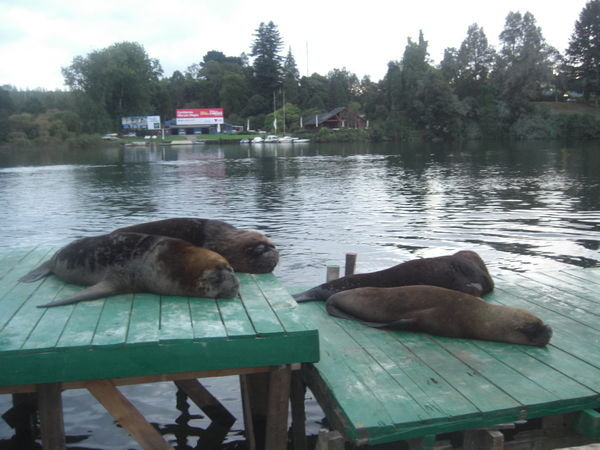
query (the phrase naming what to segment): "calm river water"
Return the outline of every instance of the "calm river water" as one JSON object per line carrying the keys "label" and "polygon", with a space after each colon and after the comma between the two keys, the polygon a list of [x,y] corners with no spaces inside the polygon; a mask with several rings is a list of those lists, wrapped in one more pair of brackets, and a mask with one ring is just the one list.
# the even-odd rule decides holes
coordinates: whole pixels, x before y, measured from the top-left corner
{"label": "calm river water", "polygon": [[[175,150],[156,147],[108,148],[91,152],[19,152],[0,156],[0,249],[41,244],[61,245],[80,237],[103,233],[124,225],[177,216],[222,219],[239,227],[256,229],[268,234],[280,249],[281,261],[274,273],[288,285],[314,285],[323,282],[327,265],[342,265],[346,252],[358,253],[357,272],[379,270],[410,259],[448,254],[461,249],[475,249],[483,258],[493,274],[508,271],[554,270],[573,265],[584,267],[600,265],[600,144],[523,143],[517,144],[472,143],[464,146],[367,144],[293,145],[199,145]],[[66,430],[73,449],[138,448],[85,391],[67,391],[64,396]],[[187,424],[174,422],[180,413],[175,407],[175,392],[169,383],[125,388],[136,404],[173,441],[177,435],[177,448],[205,448],[198,437],[209,424],[196,409],[189,409],[194,416]],[[236,378],[211,379],[205,384],[239,418],[221,448],[243,448],[241,408]],[[308,399],[308,432],[317,433],[322,415],[312,400]],[[11,448],[12,430],[0,419],[0,449]],[[0,396],[0,413],[9,408],[10,396]]]}

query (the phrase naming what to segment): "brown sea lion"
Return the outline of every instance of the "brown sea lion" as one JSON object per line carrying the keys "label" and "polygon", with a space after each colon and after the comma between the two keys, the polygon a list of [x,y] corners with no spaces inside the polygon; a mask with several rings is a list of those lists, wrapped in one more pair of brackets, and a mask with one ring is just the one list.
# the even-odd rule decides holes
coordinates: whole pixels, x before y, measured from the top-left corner
{"label": "brown sea lion", "polygon": [[48,307],[69,304],[123,293],[146,292],[164,295],[218,298],[231,298],[238,294],[239,282],[235,276],[233,270],[224,257],[208,249],[197,247],[186,241],[162,236],[123,232],[79,239],[58,250],[51,258],[21,278],[20,281],[30,282],[52,274],[68,283],[91,286],[70,297],[39,306]]}
{"label": "brown sea lion", "polygon": [[460,251],[451,255],[411,260],[386,269],[375,272],[345,276],[327,283],[322,284],[306,291],[293,295],[297,302],[301,302],[319,300],[324,301],[337,292],[362,287],[393,287],[411,285],[430,285],[448,288],[480,296],[492,291],[494,286],[493,281],[481,257],[475,251]]}
{"label": "brown sea lion", "polygon": [[237,228],[225,222],[217,220],[196,218],[172,218],[156,221],[143,223],[118,229],[118,232],[126,231],[166,236],[185,240],[196,246],[207,248],[220,254],[226,258],[236,272],[255,273],[271,273],[279,261],[278,251],[272,242],[264,235],[258,232]]}
{"label": "brown sea lion", "polygon": [[552,329],[537,317],[524,309],[487,303],[480,298],[458,291],[434,286],[418,285],[389,288],[359,288],[336,293],[327,300],[326,309],[333,316],[356,320],[370,326],[422,332],[440,336],[486,340],[536,346],[547,345],[552,335]]}

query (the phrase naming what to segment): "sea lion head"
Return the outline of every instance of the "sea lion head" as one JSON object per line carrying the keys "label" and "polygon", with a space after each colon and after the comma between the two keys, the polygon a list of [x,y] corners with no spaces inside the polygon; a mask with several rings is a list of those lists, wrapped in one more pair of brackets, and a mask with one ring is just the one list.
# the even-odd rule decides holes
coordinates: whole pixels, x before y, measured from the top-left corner
{"label": "sea lion head", "polygon": [[179,241],[177,251],[168,253],[175,255],[167,261],[163,261],[168,269],[172,278],[178,280],[182,295],[197,297],[220,298],[231,298],[237,296],[239,288],[239,281],[235,276],[233,268],[223,256],[206,248],[196,247],[184,241]]}
{"label": "sea lion head", "polygon": [[552,336],[552,328],[536,316],[529,312],[520,308],[498,305],[491,310],[488,318],[482,325],[484,335],[490,333],[489,340],[499,341],[522,345],[539,346],[544,346],[549,343]]}
{"label": "sea lion head", "polygon": [[475,296],[480,296],[490,292],[494,289],[494,282],[482,258],[476,252],[469,250],[463,250],[451,255],[458,262],[453,264],[455,281],[457,285],[452,287],[453,288]]}
{"label": "sea lion head", "polygon": [[275,246],[266,236],[258,232],[238,229],[227,233],[216,242],[212,243],[211,248],[216,251],[230,261],[235,271],[247,273],[271,273],[278,263],[279,255]]}

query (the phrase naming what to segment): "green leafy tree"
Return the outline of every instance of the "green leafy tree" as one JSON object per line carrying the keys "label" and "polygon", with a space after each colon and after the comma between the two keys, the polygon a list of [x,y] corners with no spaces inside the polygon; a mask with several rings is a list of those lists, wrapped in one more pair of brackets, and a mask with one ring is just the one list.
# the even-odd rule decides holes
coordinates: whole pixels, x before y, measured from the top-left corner
{"label": "green leafy tree", "polygon": [[154,112],[151,103],[151,99],[162,71],[158,60],[149,58],[144,49],[140,44],[133,42],[120,42],[103,49],[94,51],[84,57],[80,56],[75,57],[71,65],[62,69],[65,80],[65,84],[75,91],[82,91],[96,103],[105,109],[114,121],[125,115],[146,114]]}
{"label": "green leafy tree", "polygon": [[283,45],[283,42],[277,27],[272,21],[267,24],[261,23],[255,34],[255,40],[252,46],[251,56],[254,57],[253,68],[253,73],[254,89],[256,93],[266,98],[271,97],[276,90],[281,86],[282,76],[282,58],[279,53]]}
{"label": "green leafy tree", "polygon": [[497,60],[496,77],[500,87],[500,95],[515,109],[523,108],[528,102],[536,97],[544,86],[552,82],[553,74],[559,56],[558,52],[545,41],[533,15],[527,11],[523,16],[518,12],[510,12],[506,19],[505,26],[500,35],[501,47]]}
{"label": "green leafy tree", "polygon": [[320,112],[324,112],[327,104],[327,96],[328,82],[327,78],[314,72],[310,77],[302,77],[300,83],[300,106],[302,110],[314,110]]}
{"label": "green leafy tree", "polygon": [[570,82],[583,92],[585,98],[596,97],[600,96],[600,0],[592,0],[587,3],[575,24],[575,29],[566,52],[567,58],[567,71]]}
{"label": "green leafy tree", "polygon": [[359,90],[359,81],[356,75],[346,70],[346,68],[336,69],[329,72],[328,77],[328,97],[327,104],[329,108],[334,108],[340,106],[348,106],[349,103],[356,100],[356,95]]}

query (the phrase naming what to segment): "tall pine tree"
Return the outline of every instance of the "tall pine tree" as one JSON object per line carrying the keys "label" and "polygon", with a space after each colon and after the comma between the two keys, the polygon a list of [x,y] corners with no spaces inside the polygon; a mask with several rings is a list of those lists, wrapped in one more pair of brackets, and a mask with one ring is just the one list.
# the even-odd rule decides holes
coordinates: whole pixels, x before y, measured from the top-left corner
{"label": "tall pine tree", "polygon": [[267,99],[273,96],[273,93],[281,86],[282,76],[282,58],[279,53],[283,44],[277,26],[271,21],[267,24],[261,23],[255,34],[255,40],[252,47],[251,56],[255,58],[253,63],[255,91],[260,95]]}
{"label": "tall pine tree", "polygon": [[567,60],[568,74],[575,87],[583,91],[585,98],[596,97],[600,96],[600,0],[593,0],[588,2],[580,14],[579,19],[575,24],[575,29],[566,52],[568,58]]}

